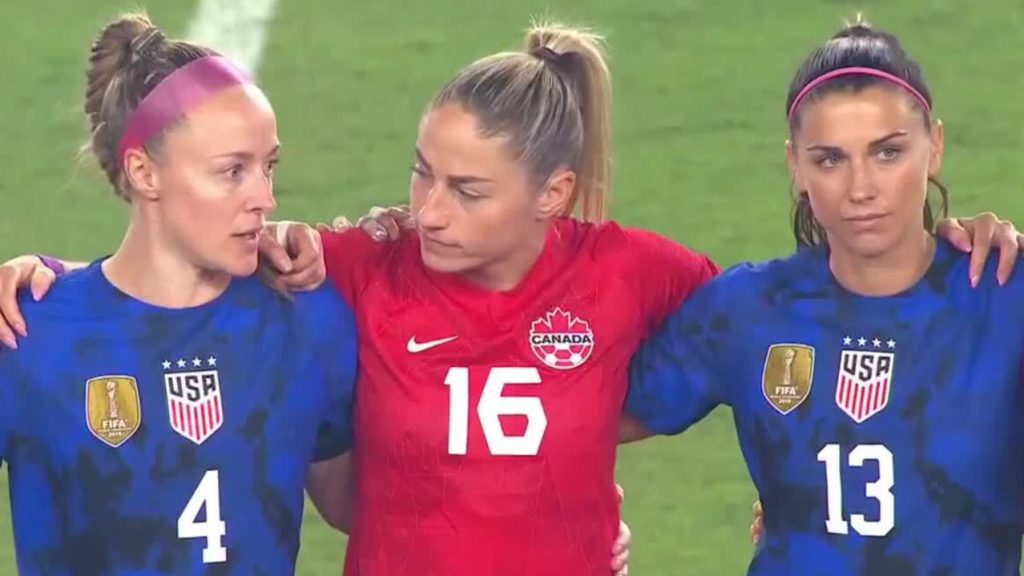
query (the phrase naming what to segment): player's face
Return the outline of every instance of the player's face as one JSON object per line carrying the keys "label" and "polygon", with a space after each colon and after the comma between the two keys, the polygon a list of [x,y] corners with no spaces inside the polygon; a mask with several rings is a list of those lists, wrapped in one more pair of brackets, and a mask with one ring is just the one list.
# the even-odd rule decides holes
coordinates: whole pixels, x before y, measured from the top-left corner
{"label": "player's face", "polygon": [[237,86],[226,90],[189,112],[184,123],[167,133],[158,168],[160,191],[156,212],[164,240],[190,262],[203,270],[240,276],[251,275],[256,270],[258,237],[266,217],[276,206],[273,195],[272,174],[280,148],[273,110],[263,94],[255,87]]}
{"label": "player's face", "polygon": [[531,188],[528,172],[521,163],[510,157],[505,140],[500,137],[481,137],[475,117],[458,105],[447,104],[428,112],[421,124],[416,146],[416,159],[411,178],[410,203],[419,228],[422,258],[427,267],[438,271],[486,278],[495,265],[513,258],[531,244],[530,239],[539,237],[542,246],[546,223],[538,218],[538,194]]}
{"label": "player's face", "polygon": [[923,211],[926,200],[929,176],[937,174],[942,159],[942,126],[938,123],[929,127],[909,96],[898,89],[885,86],[872,86],[860,92],[836,92],[808,104],[801,114],[801,126],[787,147],[788,161],[798,190],[806,191],[815,217],[825,229],[833,252],[865,257],[877,257],[912,242],[920,242],[924,230]]}

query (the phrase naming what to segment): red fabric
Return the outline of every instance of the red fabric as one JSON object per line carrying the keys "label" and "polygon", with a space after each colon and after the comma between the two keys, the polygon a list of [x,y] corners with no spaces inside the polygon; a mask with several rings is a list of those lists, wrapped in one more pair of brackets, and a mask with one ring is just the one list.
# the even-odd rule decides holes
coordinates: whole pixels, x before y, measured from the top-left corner
{"label": "red fabric", "polygon": [[[350,576],[542,576],[607,575],[619,516],[614,480],[617,432],[627,385],[627,366],[641,339],[695,288],[718,271],[710,261],[651,233],[623,229],[614,224],[595,226],[567,219],[554,226],[541,257],[516,289],[500,293],[483,291],[456,277],[434,273],[423,266],[415,233],[386,244],[375,243],[360,231],[323,235],[329,276],[356,310],[359,325],[361,374],[357,385],[355,459],[358,503],[344,572]],[[547,420],[538,443],[519,439],[532,425],[538,432]],[[449,443],[465,429],[465,455],[457,441],[451,454]],[[455,337],[420,352],[425,343]],[[519,455],[493,454],[518,447]],[[559,351],[552,341],[567,342]],[[532,422],[521,413],[534,411]]]}

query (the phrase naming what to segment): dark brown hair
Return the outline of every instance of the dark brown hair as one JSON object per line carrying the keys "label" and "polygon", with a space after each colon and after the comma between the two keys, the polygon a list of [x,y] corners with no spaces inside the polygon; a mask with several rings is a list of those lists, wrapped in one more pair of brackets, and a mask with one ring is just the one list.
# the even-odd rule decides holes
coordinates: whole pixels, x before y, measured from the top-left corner
{"label": "dark brown hair", "polygon": [[[932,97],[920,66],[904,49],[896,36],[874,28],[858,16],[855,22],[846,26],[825,43],[814,50],[802,63],[790,84],[786,105],[787,116],[798,94],[815,79],[834,70],[851,67],[865,67],[889,73],[905,81],[921,94],[931,108]],[[791,119],[790,130],[794,135],[800,126],[800,110],[808,102],[818,100],[827,94],[844,91],[857,93],[871,86],[888,85],[885,80],[866,75],[849,75],[830,80],[812,90],[801,102]],[[813,216],[807,192],[798,191],[792,214],[793,233],[798,246],[815,246],[827,243],[825,231]],[[940,204],[934,211],[929,201],[924,208],[924,226],[933,232],[937,214],[942,219],[948,214],[948,189],[937,178],[929,177],[929,182],[939,190]],[[910,99],[921,112],[927,127],[931,130],[932,116],[914,99]]]}

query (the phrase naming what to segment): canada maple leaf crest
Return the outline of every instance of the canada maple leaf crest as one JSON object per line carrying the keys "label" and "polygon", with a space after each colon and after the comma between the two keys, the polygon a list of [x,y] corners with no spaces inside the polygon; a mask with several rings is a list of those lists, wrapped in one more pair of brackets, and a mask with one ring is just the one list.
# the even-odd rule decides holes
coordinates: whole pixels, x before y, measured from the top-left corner
{"label": "canada maple leaf crest", "polygon": [[590,357],[594,346],[594,335],[588,322],[558,307],[532,322],[529,338],[531,347],[536,357],[552,368],[561,369],[571,369],[580,365]]}

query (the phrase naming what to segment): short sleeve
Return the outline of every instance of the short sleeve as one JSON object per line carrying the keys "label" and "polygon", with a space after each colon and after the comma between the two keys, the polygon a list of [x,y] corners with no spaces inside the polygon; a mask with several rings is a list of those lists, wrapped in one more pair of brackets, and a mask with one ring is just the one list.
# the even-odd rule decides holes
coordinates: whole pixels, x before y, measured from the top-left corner
{"label": "short sleeve", "polygon": [[9,376],[12,372],[9,365],[12,360],[11,353],[7,350],[0,347],[0,468],[9,457],[9,451],[12,410],[12,405],[14,398],[13,382],[11,382]]}
{"label": "short sleeve", "polygon": [[727,298],[716,298],[718,280],[713,280],[691,297],[645,340],[631,361],[626,409],[628,414],[639,421],[654,434],[679,434],[702,419],[719,404],[728,403],[726,375],[730,360],[729,343],[733,341],[727,313],[717,305],[725,302]]}
{"label": "short sleeve", "polygon": [[354,394],[358,368],[358,343],[355,317],[350,307],[335,294],[331,294],[329,305],[321,307],[320,312],[325,314],[324,321],[326,337],[322,339],[317,359],[317,373],[324,381],[326,393],[317,431],[314,461],[328,460],[350,450],[353,442],[353,416]]}
{"label": "short sleeve", "polygon": [[624,229],[630,243],[627,256],[631,269],[630,276],[635,283],[640,299],[640,307],[648,333],[658,327],[672,311],[677,309],[693,292],[718,274],[719,270],[712,260],[706,256],[692,251],[669,239],[649,231],[634,229]]}

